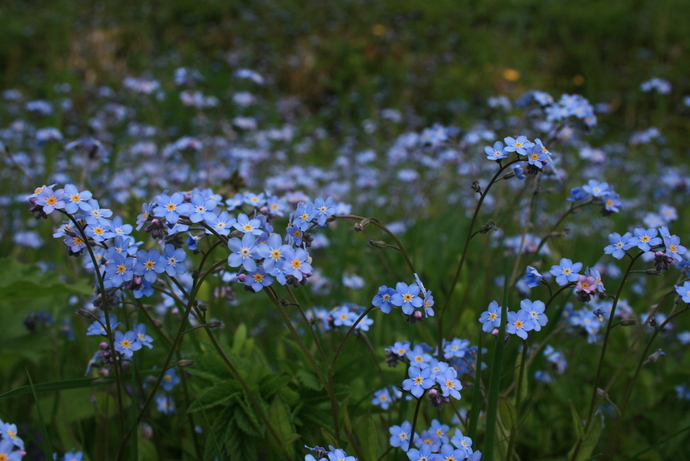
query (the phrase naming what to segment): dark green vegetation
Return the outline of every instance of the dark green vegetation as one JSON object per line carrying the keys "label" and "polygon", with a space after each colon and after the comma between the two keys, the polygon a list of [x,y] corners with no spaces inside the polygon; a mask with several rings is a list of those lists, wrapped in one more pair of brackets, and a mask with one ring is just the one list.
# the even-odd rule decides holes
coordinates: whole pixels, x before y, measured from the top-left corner
{"label": "dark green vegetation", "polygon": [[[284,165],[315,165],[353,183],[364,173],[334,166],[334,159],[374,149],[377,182],[339,197],[353,205],[352,212],[390,222],[410,219],[410,226],[400,237],[425,285],[434,292],[438,310],[450,298],[441,326],[445,339],[465,338],[489,348],[483,360],[491,367],[497,341],[481,332],[477,319],[491,300],[503,301],[502,280],[519,278],[530,263],[544,273],[563,256],[591,267],[598,262],[628,265],[603,254],[607,234],[641,227],[643,217],[663,204],[675,206],[680,216],[669,227],[689,247],[688,188],[665,183],[670,166],[686,178],[690,109],[681,99],[690,93],[690,19],[684,1],[479,1],[347,1],[327,3],[302,1],[196,2],[192,1],[7,1],[0,4],[0,89],[17,88],[29,99],[60,100],[55,84],[71,83],[72,110],[25,120],[37,128],[53,126],[63,130],[65,143],[37,146],[31,136],[4,142],[14,152],[45,158],[47,170],[25,179],[7,163],[0,191],[4,198],[27,193],[62,172],[133,225],[142,205],[168,187],[152,181],[142,186],[144,198],[128,195],[122,204],[112,198],[111,180],[121,171],[135,171],[137,158],[128,152],[139,136],[127,134],[128,122],[154,126],[159,149],[183,136],[227,136],[234,145],[254,149],[250,133],[235,129],[229,136],[224,125],[237,114],[256,118],[261,130],[291,125],[296,135],[289,142],[270,144],[269,159],[253,170],[257,178],[276,173],[278,153],[285,154]],[[364,461],[407,459],[399,449],[388,452],[388,427],[413,419],[415,402],[401,401],[386,412],[371,404],[373,393],[386,385],[400,386],[406,367],[387,368],[383,350],[399,340],[438,345],[438,317],[410,326],[398,310],[388,316],[376,311],[367,337],[350,335],[332,371],[333,393],[342,411],[332,420],[332,402],[316,368],[326,373],[316,340],[331,361],[345,336],[342,328],[310,336],[295,302],[284,307],[319,366],[315,368],[283,321],[280,310],[264,293],[252,294],[235,285],[236,305],[213,294],[229,285],[216,276],[199,287],[198,297],[224,326],[213,334],[252,392],[246,391],[203,328],[187,334],[172,360],[194,359],[187,382],[173,391],[178,412],[170,417],[154,410],[143,413],[155,437],[136,432],[126,454],[143,460],[192,459],[303,459],[306,446],[336,444]],[[0,394],[17,390],[0,401],[0,419],[18,424],[35,460],[48,439],[59,454],[76,446],[89,460],[114,459],[123,430],[133,427],[142,401],[125,395],[122,413],[117,407],[114,379],[94,386],[80,379],[101,338],[84,336],[89,323],[73,313],[90,300],[92,276],[81,267],[84,259],[69,258],[61,241],[50,237],[60,219],[35,221],[22,201],[3,201],[2,231],[0,285]],[[602,346],[557,320],[569,301],[577,310],[583,306],[566,292],[553,300],[547,329],[530,333],[530,346],[549,344],[566,355],[569,368],[550,385],[534,379],[534,371],[552,371],[542,353],[534,353],[516,406],[520,340],[513,336],[505,347],[502,369],[494,459],[505,459],[511,433],[518,460],[562,460],[579,437],[588,440],[592,457],[606,452],[610,459],[639,454],[645,460],[683,459],[690,436],[689,400],[678,399],[674,386],[689,382],[690,360],[676,334],[690,329],[687,314],[674,320],[675,329],[644,336],[638,326],[612,328],[599,388],[618,374],[605,400],[603,436],[582,434],[581,420],[587,417]],[[476,199],[470,185],[475,178],[485,187],[497,167],[484,159],[483,147],[495,140],[458,143],[464,134],[489,127],[498,140],[532,130],[533,117],[516,107],[506,113],[487,107],[486,97],[504,95],[514,100],[530,89],[547,91],[558,100],[561,93],[577,93],[612,107],[592,132],[549,142],[563,176],[497,183],[473,231],[492,218],[503,234],[479,234],[473,239],[457,284],[452,284]],[[394,242],[370,225],[362,235],[352,231],[352,222],[339,222],[323,232],[331,246],[310,251],[315,264],[333,284],[329,293],[314,294],[308,285],[294,291],[301,307],[330,309],[351,301],[368,308],[378,286],[414,280],[399,252],[367,246],[370,238]],[[402,133],[417,132],[436,123],[462,129],[449,143],[461,156],[436,168],[411,161],[404,165],[421,173],[414,184],[393,181],[400,165],[387,167],[385,154]],[[162,294],[139,303],[130,298],[114,312],[134,323],[161,320],[165,334],[149,329],[156,347],[135,354],[133,370],[124,379],[134,387],[152,386],[167,353],[166,340],[180,327],[179,316],[167,309],[153,315],[150,306],[162,307]],[[551,229],[566,208],[569,191],[593,178],[610,182],[626,202],[622,212],[605,218],[592,206]],[[639,320],[683,279],[676,269],[662,278],[634,274],[622,294]],[[202,112],[182,105],[172,75],[181,66],[197,69],[207,78],[198,88],[224,103]],[[79,154],[63,148],[66,143],[84,135],[105,133],[111,163],[87,162],[82,173]],[[501,238],[529,232],[541,238],[553,230],[550,255],[514,255]],[[87,121],[102,112],[106,99],[93,96],[101,84],[114,88],[112,99],[132,112],[98,133]],[[479,418],[468,428],[478,449],[484,450],[491,368],[482,375]],[[122,90],[122,79],[133,76],[157,79],[168,96],[162,101]],[[170,191],[209,186],[226,198],[244,189],[230,170],[220,183],[173,182]],[[416,430],[426,429],[434,417],[449,425],[455,410],[448,404],[441,413],[424,403]],[[212,158],[185,152],[173,159],[193,171],[219,168]],[[670,95],[640,92],[639,85],[653,77],[664,77],[674,86]],[[45,243],[38,249],[15,244],[12,235],[23,229],[35,230]],[[232,77],[239,68],[255,69],[268,80],[261,88]],[[261,102],[239,110],[229,102],[234,91],[252,91]],[[42,309],[54,315],[55,324],[27,329],[27,315]],[[629,136],[654,125],[665,139],[635,145]],[[348,289],[340,282],[344,274],[358,274],[366,280],[363,290]],[[472,381],[463,378],[466,387],[456,409],[471,413]],[[606,151],[603,163],[578,154],[588,146]],[[381,109],[399,109],[402,122],[381,121]],[[439,157],[444,148],[415,147],[413,155]],[[0,129],[21,117],[0,107]],[[522,296],[510,286],[506,303],[515,311]],[[608,293],[615,294],[622,278],[605,276]],[[636,369],[658,347],[668,355]],[[74,341],[60,334],[65,318],[73,325]],[[617,413],[633,380],[635,385],[622,418]],[[538,286],[528,298],[548,300],[548,289]],[[135,233],[148,249],[156,245],[144,231]],[[673,294],[660,304],[667,315],[673,307]],[[361,129],[367,119],[378,122],[372,133]],[[272,434],[256,407],[260,407],[278,434]],[[219,248],[213,260],[227,259],[227,250]],[[275,231],[284,232],[285,219],[278,220]],[[277,287],[281,299],[295,300]],[[278,102],[295,105],[281,112]],[[48,427],[41,435],[40,415]],[[190,423],[202,426],[198,436]],[[198,265],[201,255],[188,256]],[[652,265],[639,262],[636,271]]]}

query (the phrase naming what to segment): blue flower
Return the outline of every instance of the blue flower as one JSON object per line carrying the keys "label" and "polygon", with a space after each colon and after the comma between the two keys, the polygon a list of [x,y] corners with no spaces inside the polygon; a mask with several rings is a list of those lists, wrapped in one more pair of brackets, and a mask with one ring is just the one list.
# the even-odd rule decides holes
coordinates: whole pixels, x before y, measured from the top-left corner
{"label": "blue flower", "polygon": [[161,385],[165,391],[171,391],[175,386],[181,382],[181,377],[177,376],[175,368],[169,368],[164,375]]}
{"label": "blue flower", "polygon": [[234,228],[246,234],[252,234],[256,236],[261,235],[262,231],[261,226],[261,221],[257,219],[249,219],[247,215],[241,212],[238,216],[237,221],[234,225]]}
{"label": "blue flower", "polygon": [[604,182],[600,183],[595,180],[589,180],[587,185],[582,186],[582,189],[589,194],[595,197],[601,197],[605,195],[608,191],[609,187],[608,183]]}
{"label": "blue flower", "polygon": [[687,282],[684,282],[683,286],[675,286],[675,290],[682,298],[683,302],[688,303],[690,303],[690,281],[685,281]]}
{"label": "blue flower", "polygon": [[141,349],[142,345],[138,340],[137,335],[134,331],[127,331],[125,334],[120,331],[115,331],[115,340],[114,345],[116,351],[121,353],[125,358],[129,358],[133,356],[133,352]]}
{"label": "blue flower", "polygon": [[613,233],[608,236],[610,244],[604,248],[605,254],[611,254],[615,258],[621,260],[625,255],[627,249],[634,247],[637,243],[634,242],[631,233],[627,232],[622,236],[617,233]]}
{"label": "blue flower", "polygon": [[325,200],[320,197],[315,199],[314,207],[317,213],[316,217],[318,226],[322,227],[325,226],[327,220],[330,216],[334,215],[336,210],[333,198],[329,197]]}
{"label": "blue flower", "polygon": [[408,421],[404,421],[402,425],[399,426],[395,425],[389,428],[389,432],[391,436],[389,441],[391,446],[396,447],[400,447],[404,451],[408,451],[410,442],[412,438],[411,429],[411,423]]}
{"label": "blue flower", "polygon": [[457,378],[457,371],[453,367],[449,367],[443,371],[437,373],[434,377],[435,381],[441,386],[442,395],[446,397],[450,396],[458,400],[462,397],[458,391],[462,389],[462,385]]}
{"label": "blue flower", "polygon": [[449,430],[449,425],[441,424],[437,419],[433,419],[429,430],[434,432],[440,439],[442,443],[448,443],[449,441],[447,434]]}
{"label": "blue flower", "polygon": [[[14,443],[12,439],[8,438],[3,438],[0,442],[0,454],[4,455],[5,459],[8,461],[20,461],[24,455],[23,451],[13,451]],[[23,440],[22,443],[22,448],[19,450],[23,450]]]}
{"label": "blue flower", "polygon": [[454,448],[451,444],[444,444],[441,448],[441,459],[445,461],[458,461],[465,460],[467,457],[464,450],[458,448]]}
{"label": "blue flower", "polygon": [[155,217],[164,217],[169,223],[174,224],[177,222],[181,213],[186,213],[186,207],[183,206],[184,199],[184,195],[176,191],[171,197],[166,194],[161,194],[156,197],[157,206],[152,210]]}
{"label": "blue flower", "polygon": [[409,366],[408,373],[409,379],[405,379],[402,383],[402,389],[408,391],[417,398],[420,398],[423,394],[425,390],[430,388],[436,383],[431,377],[431,369],[428,367],[421,369],[415,366]]}
{"label": "blue flower", "polygon": [[292,249],[292,248],[285,252],[285,260],[282,267],[286,274],[294,276],[300,282],[306,274],[312,273],[313,269],[309,262],[310,258],[306,250],[300,248]]}
{"label": "blue flower", "polygon": [[511,137],[507,137],[503,140],[506,143],[505,152],[515,152],[520,155],[526,156],[528,153],[527,149],[533,147],[534,143],[530,142],[525,136],[519,136],[516,138]]}
{"label": "blue flower", "polygon": [[328,461],[356,461],[356,458],[353,456],[348,456],[344,450],[340,449],[333,449],[335,448],[328,446],[331,448],[331,452],[328,455]]}
{"label": "blue flower", "polygon": [[292,220],[293,225],[300,229],[300,230],[305,231],[309,228],[311,222],[317,215],[318,211],[314,207],[314,206],[311,202],[303,203],[305,202],[299,204],[293,216],[295,217]]}
{"label": "blue flower", "polygon": [[123,224],[122,217],[117,216],[112,219],[111,223],[111,229],[117,236],[121,237],[125,237],[129,235],[133,230],[133,226],[129,224]]}
{"label": "blue flower", "polygon": [[484,148],[488,160],[499,160],[507,157],[508,156],[504,149],[503,143],[500,141],[496,141],[493,146],[494,147],[487,146]]}
{"label": "blue flower", "polygon": [[175,412],[176,408],[172,397],[164,393],[158,393],[155,398],[157,405],[157,410],[164,414],[171,414]]}
{"label": "blue flower", "polygon": [[62,459],[62,461],[82,461],[83,459],[83,452],[74,450],[66,453]]}
{"label": "blue flower", "polygon": [[254,271],[252,271],[246,274],[244,282],[246,286],[250,287],[256,292],[261,291],[263,287],[269,286],[273,282],[273,278],[267,273],[263,267],[259,267]]}
{"label": "blue flower", "polygon": [[398,282],[396,285],[396,292],[391,299],[391,303],[395,306],[402,307],[403,314],[411,315],[415,308],[420,308],[423,304],[423,300],[418,295],[420,291],[420,287],[417,285],[408,285],[403,282]]}
{"label": "blue flower", "polygon": [[483,324],[482,329],[483,331],[488,333],[492,332],[495,328],[499,328],[501,320],[501,308],[496,301],[492,301],[489,305],[487,311],[483,312],[480,316],[479,322]]}
{"label": "blue flower", "polygon": [[114,251],[108,255],[108,261],[105,272],[105,279],[104,284],[106,288],[120,287],[124,283],[132,280],[134,274],[133,269],[135,259]]}
{"label": "blue flower", "polygon": [[574,202],[586,199],[588,195],[581,188],[577,187],[578,188],[574,188],[571,190],[570,197],[566,200],[573,202]]}
{"label": "blue flower", "polygon": [[[217,233],[220,235],[226,236],[229,235],[231,229],[236,223],[236,221],[227,211],[223,211],[217,217],[214,213],[212,217],[206,219],[206,224],[210,227]],[[210,234],[212,230],[206,229],[206,233]]]}
{"label": "blue flower", "polygon": [[525,178],[524,172],[522,167],[518,164],[514,164],[516,165],[513,165],[512,169],[516,177],[520,180],[524,180]]}
{"label": "blue flower", "polygon": [[63,199],[64,195],[64,189],[58,189],[54,191],[51,187],[46,187],[36,196],[35,200],[37,204],[43,207],[43,212],[47,215],[52,213],[56,209],[64,209],[66,205]]}
{"label": "blue flower", "polygon": [[560,265],[556,265],[552,266],[550,273],[556,277],[556,281],[559,286],[563,286],[569,282],[578,281],[578,274],[582,267],[582,263],[580,262],[573,264],[571,260],[564,258],[560,259]]}
{"label": "blue flower", "polygon": [[633,231],[634,236],[629,240],[628,244],[632,246],[637,246],[641,250],[646,252],[650,251],[651,247],[659,245],[662,243],[662,239],[658,237],[658,230],[654,228],[647,229],[641,228],[635,228]]}
{"label": "blue flower", "polygon": [[508,312],[508,322],[506,326],[506,332],[510,334],[515,334],[524,340],[527,339],[527,332],[531,330],[531,324],[530,319],[526,311],[521,310],[516,313],[514,312]]}
{"label": "blue flower", "polygon": [[24,450],[24,442],[17,434],[17,428],[15,424],[8,423],[0,424],[0,432],[2,435],[3,441],[6,440],[10,441],[12,445],[17,446],[20,450]]}
{"label": "blue flower", "polygon": [[72,184],[66,184],[64,188],[64,198],[66,199],[65,206],[65,211],[68,213],[73,214],[77,213],[80,209],[84,211],[89,211],[92,207],[87,203],[92,197],[91,192],[87,191],[79,192],[77,188]]}
{"label": "blue flower", "polygon": [[146,334],[146,324],[135,324],[133,327],[133,331],[135,332],[137,339],[142,346],[146,346],[150,349],[153,348],[152,341],[153,343],[153,338]]}
{"label": "blue flower", "polygon": [[524,298],[520,303],[520,310],[526,312],[528,317],[527,323],[531,326],[528,330],[540,331],[541,327],[547,325],[548,319],[545,313],[545,304],[541,301],[532,301]]}
{"label": "blue flower", "polygon": [[157,278],[157,274],[164,272],[166,269],[166,265],[165,260],[161,261],[162,258],[158,249],[155,248],[148,251],[144,250],[138,250],[136,257],[136,262],[133,268],[134,275],[143,276],[145,280],[153,284]]}
{"label": "blue flower", "polygon": [[527,287],[532,288],[536,287],[540,284],[542,279],[543,279],[543,275],[539,273],[536,269],[530,266],[527,266],[525,275],[522,280],[523,280]]}
{"label": "blue flower", "polygon": [[686,253],[687,250],[685,246],[680,245],[680,238],[675,235],[671,235],[667,233],[666,235],[663,235],[663,241],[666,248],[665,255],[672,258],[676,259],[677,263],[683,261],[682,254]]}
{"label": "blue flower", "polygon": [[464,459],[472,455],[473,451],[471,447],[473,442],[471,438],[464,436],[460,430],[456,429],[455,435],[449,441],[457,448],[464,452]]}
{"label": "blue flower", "polygon": [[391,311],[393,306],[391,302],[393,296],[396,292],[395,290],[386,286],[380,286],[377,293],[372,300],[372,305],[380,308],[382,312],[387,314]]}
{"label": "blue flower", "polygon": [[193,224],[215,218],[215,213],[212,212],[217,207],[217,202],[212,199],[208,199],[200,193],[194,193],[191,197],[191,202],[188,206],[189,219]]}
{"label": "blue flower", "polygon": [[432,446],[426,443],[421,445],[419,449],[415,448],[411,448],[407,453],[408,459],[411,461],[434,461],[441,460],[440,455],[432,453]]}
{"label": "blue flower", "polygon": [[374,396],[371,404],[379,406],[383,409],[387,410],[392,402],[395,400],[391,395],[388,388],[382,388],[374,393]]}
{"label": "blue flower", "polygon": [[444,348],[444,359],[450,359],[456,357],[461,358],[465,356],[465,353],[470,345],[470,342],[467,340],[456,338],[451,341],[451,342],[446,344]]}
{"label": "blue flower", "polygon": [[[104,315],[101,315],[99,321],[95,321],[91,324],[87,330],[86,335],[100,335],[107,336],[108,332],[106,328],[107,323],[106,323]],[[111,330],[115,329],[115,328],[121,323],[117,322],[117,317],[114,315],[109,315],[109,321]]]}
{"label": "blue flower", "polygon": [[292,248],[288,245],[283,245],[281,237],[279,234],[271,234],[265,244],[256,246],[256,250],[259,257],[264,258],[263,267],[267,273],[271,273],[275,267],[280,266],[284,260],[284,254]]}
{"label": "blue flower", "polygon": [[86,224],[99,224],[109,226],[109,221],[106,219],[112,216],[112,211],[109,209],[101,209],[99,204],[97,200],[93,199],[88,201],[88,205],[91,207],[86,213]]}
{"label": "blue flower", "polygon": [[432,359],[431,355],[425,352],[421,345],[416,345],[414,349],[406,351],[406,355],[409,360],[411,365],[421,368],[427,368]]}
{"label": "blue flower", "polygon": [[255,247],[256,239],[253,233],[249,232],[244,234],[242,241],[238,238],[233,238],[228,241],[228,248],[233,252],[228,258],[228,265],[231,267],[236,267],[241,266],[247,271],[251,272],[256,270],[256,264],[255,259],[258,255]]}
{"label": "blue flower", "polygon": [[159,261],[164,265],[164,269],[168,276],[172,277],[186,273],[187,269],[185,263],[183,262],[186,258],[186,254],[183,248],[176,248],[171,244],[165,244],[164,253]]}

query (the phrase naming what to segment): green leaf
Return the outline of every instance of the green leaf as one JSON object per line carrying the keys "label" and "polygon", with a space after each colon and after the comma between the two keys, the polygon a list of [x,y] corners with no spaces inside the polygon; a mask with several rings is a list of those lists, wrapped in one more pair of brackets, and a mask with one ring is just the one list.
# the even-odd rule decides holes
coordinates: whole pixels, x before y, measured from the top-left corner
{"label": "green leaf", "polygon": [[282,373],[273,373],[263,378],[259,384],[260,393],[266,401],[282,388],[288,384],[289,380],[286,374]]}
{"label": "green leaf", "polygon": [[348,410],[347,411],[347,406],[350,402],[352,398],[348,397],[341,403],[340,408],[340,415],[339,415],[342,420],[344,428],[347,434],[352,433],[352,428]]}
{"label": "green leaf", "polygon": [[264,425],[259,420],[249,399],[245,394],[242,398],[238,399],[237,403],[241,409],[235,413],[235,421],[243,432],[259,437],[263,436],[264,430]]}
{"label": "green leaf", "polygon": [[516,409],[512,403],[506,399],[500,396],[498,404],[498,409],[500,420],[503,425],[506,429],[512,433],[515,429],[517,425],[517,414]]}
{"label": "green leaf", "polygon": [[10,257],[0,258],[0,302],[22,301],[51,296],[78,294],[93,294],[93,289],[90,284],[82,280],[68,284],[58,282],[56,273],[49,273],[43,274],[38,266],[20,263],[15,259]]}
{"label": "green leaf", "polygon": [[243,346],[247,338],[247,328],[245,324],[241,323],[237,328],[234,335],[233,339],[232,352],[235,354],[240,354]]}
{"label": "green leaf", "polygon": [[224,403],[241,395],[241,391],[237,390],[238,384],[234,381],[221,381],[201,394],[194,402],[192,402],[187,411],[189,414],[203,409],[207,409]]}
{"label": "green leaf", "polygon": [[314,374],[304,369],[299,369],[295,375],[299,381],[303,386],[315,391],[320,391],[324,389],[323,382]]}
{"label": "green leaf", "polygon": [[[583,437],[580,449],[574,461],[586,461],[590,459],[591,455],[599,440],[602,429],[602,422],[596,415],[587,431],[586,435]],[[572,456],[577,445],[577,442],[571,449],[568,454],[568,459],[572,459]]]}
{"label": "green leaf", "polygon": [[364,460],[377,460],[379,455],[379,443],[378,432],[373,418],[370,412],[367,412],[359,421],[355,429],[355,434],[359,441],[359,446]]}
{"label": "green leaf", "polygon": [[274,437],[269,437],[273,445],[276,452],[281,453],[286,453],[290,458],[294,458],[295,454],[294,445],[291,443],[299,437],[295,432],[291,423],[288,411],[285,405],[277,395],[273,401],[269,410],[268,418],[280,439],[280,444],[277,444]]}
{"label": "green leaf", "polygon": [[573,419],[573,423],[575,428],[578,439],[584,439],[585,435],[584,430],[582,423],[582,419],[579,416],[576,410],[572,401],[569,401],[570,405],[571,413]]}
{"label": "green leaf", "polygon": [[326,441],[326,445],[338,446],[339,445],[334,436],[330,433],[324,428],[322,426],[321,431]]}

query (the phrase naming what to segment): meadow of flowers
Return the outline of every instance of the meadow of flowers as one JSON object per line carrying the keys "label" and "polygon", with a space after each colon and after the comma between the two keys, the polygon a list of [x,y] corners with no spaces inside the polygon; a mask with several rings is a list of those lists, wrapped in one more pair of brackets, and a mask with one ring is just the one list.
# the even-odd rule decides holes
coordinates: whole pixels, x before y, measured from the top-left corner
{"label": "meadow of flowers", "polygon": [[[22,87],[2,89],[0,109],[2,275],[0,282],[0,459],[119,460],[400,460],[425,461],[496,460],[682,459],[690,440],[690,359],[683,353],[690,342],[690,257],[685,209],[690,189],[690,165],[683,161],[687,149],[664,136],[689,122],[690,99],[670,81],[648,74],[635,83],[630,98],[644,103],[645,111],[633,128],[610,101],[528,87],[453,106],[462,116],[450,122],[410,107],[381,107],[348,123],[338,122],[343,101],[331,100],[315,115],[298,96],[278,92],[274,75],[228,61],[211,76],[191,65],[155,66],[147,73],[123,75],[113,84],[59,82],[41,97]],[[232,91],[215,91],[218,74],[231,81]]]}

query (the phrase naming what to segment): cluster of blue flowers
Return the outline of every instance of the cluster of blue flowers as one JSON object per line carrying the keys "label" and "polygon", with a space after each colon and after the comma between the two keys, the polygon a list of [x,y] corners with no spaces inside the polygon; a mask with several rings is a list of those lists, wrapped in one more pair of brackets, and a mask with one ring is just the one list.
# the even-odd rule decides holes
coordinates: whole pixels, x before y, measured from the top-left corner
{"label": "cluster of blue flowers", "polygon": [[[548,321],[545,311],[546,305],[541,301],[532,301],[528,299],[523,299],[520,303],[520,310],[516,312],[507,311],[507,317],[506,332],[510,334],[514,334],[526,340],[528,331],[540,331],[542,327],[546,325]],[[488,333],[498,332],[497,331],[501,324],[501,308],[496,301],[492,301],[489,305],[487,310],[481,314],[479,320],[482,324],[482,330]]]}
{"label": "cluster of blue flowers", "polygon": [[[635,228],[632,234],[628,232],[622,235],[618,233],[611,233],[608,238],[610,243],[603,251],[617,259],[621,259],[626,255],[628,250],[636,247],[646,253],[650,254],[649,259],[653,259],[658,270],[668,269],[674,263],[683,263],[682,255],[686,253],[687,249],[680,242],[680,238],[676,235],[671,235],[667,226],[661,226],[658,230],[654,228],[647,229],[641,228]],[[660,250],[663,244],[663,251]],[[661,237],[657,237],[660,233]]]}
{"label": "cluster of blue flowers", "polygon": [[364,331],[368,331],[374,320],[365,315],[360,319],[366,308],[349,302],[342,305],[335,307],[330,310],[320,307],[309,309],[305,311],[308,318],[323,332],[329,331],[337,327],[342,327],[349,328],[353,326],[357,330]]}
{"label": "cluster of blue flowers", "polygon": [[316,454],[316,458],[314,455],[310,454],[305,455],[305,461],[314,461],[327,459],[329,461],[355,461],[358,459],[353,456],[348,456],[346,452],[342,449],[336,448],[329,445],[328,451],[322,447],[317,446],[313,447],[304,446],[306,448],[315,452]]}
{"label": "cluster of blue flowers", "polygon": [[588,184],[572,189],[568,201],[576,202],[590,198],[603,206],[601,211],[604,216],[614,213],[618,213],[622,204],[619,194],[616,193],[612,186],[605,182],[600,182],[593,179],[588,181]]}
{"label": "cluster of blue flowers", "polygon": [[[460,461],[464,460],[477,461],[481,459],[482,453],[472,449],[473,440],[463,435],[460,429],[456,427],[455,434],[449,437],[450,426],[440,423],[437,419],[433,419],[430,427],[419,434],[412,434],[412,425],[408,420],[399,425],[394,425],[388,429],[391,435],[389,442],[391,446],[400,448],[405,451],[410,461]],[[412,441],[416,448],[409,448]]]}
{"label": "cluster of blue flowers", "polygon": [[403,282],[397,282],[395,289],[385,286],[379,287],[378,292],[372,300],[372,305],[379,308],[384,313],[390,313],[393,307],[399,307],[408,318],[409,321],[413,323],[425,317],[434,316],[434,299],[431,291],[426,289],[416,273],[415,276],[415,283],[409,285]]}
{"label": "cluster of blue flowers", "polygon": [[9,461],[16,461],[21,460],[26,453],[24,451],[24,441],[17,435],[17,429],[16,424],[6,423],[0,418],[0,458]]}

